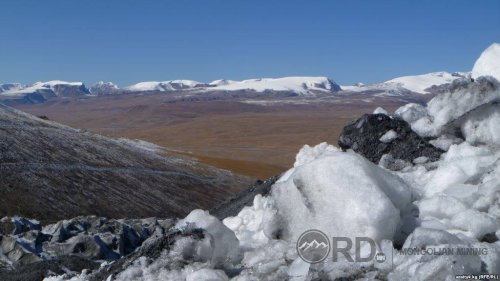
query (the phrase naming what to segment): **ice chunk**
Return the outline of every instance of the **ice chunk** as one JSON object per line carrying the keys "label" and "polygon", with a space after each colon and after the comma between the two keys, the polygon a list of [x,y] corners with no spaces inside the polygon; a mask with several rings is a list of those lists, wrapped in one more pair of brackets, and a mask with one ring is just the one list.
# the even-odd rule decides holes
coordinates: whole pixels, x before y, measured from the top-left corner
{"label": "ice chunk", "polygon": [[469,209],[465,211],[461,212],[454,216],[451,222],[455,227],[465,230],[473,234],[475,238],[479,239],[486,234],[491,233],[495,233],[500,227],[500,222],[487,214],[476,210]]}
{"label": "ice chunk", "polygon": [[422,156],[420,157],[418,157],[413,160],[413,163],[418,165],[419,164],[424,164],[428,162],[429,161],[428,157]]}
{"label": "ice chunk", "polygon": [[288,270],[288,272],[291,281],[303,281],[307,280],[307,275],[309,271],[311,265],[300,258],[297,258],[290,266]]}
{"label": "ice chunk", "polygon": [[401,118],[410,124],[423,117],[427,115],[427,109],[423,106],[419,104],[414,103],[410,103],[401,107],[395,111],[395,115]]}
{"label": "ice chunk", "polygon": [[448,189],[450,189],[448,193],[453,192],[453,189],[460,189],[462,184],[468,184],[469,180],[474,179],[486,171],[497,159],[487,147],[474,147],[467,143],[463,143],[459,145],[452,145],[444,156],[444,158],[440,164],[439,168],[435,172],[433,176],[425,188],[425,195],[429,197],[439,192],[443,192]]}
{"label": "ice chunk", "polygon": [[491,146],[500,147],[500,104],[496,103],[492,103],[482,107],[472,113],[467,115],[461,126],[462,133],[468,142],[472,144],[487,144]]}
{"label": "ice chunk", "polygon": [[499,271],[500,273],[500,245],[497,243],[494,244],[490,243],[477,243],[472,246],[478,249],[485,249],[487,250],[486,254],[484,254],[480,255],[481,259],[484,263],[486,265],[486,269],[489,274],[498,274]]}
{"label": "ice chunk", "polygon": [[442,134],[444,135],[440,135],[437,139],[431,140],[429,142],[430,144],[445,151],[448,151],[449,147],[454,144],[459,144],[463,142],[463,140],[452,135],[448,134]]}
{"label": "ice chunk", "polygon": [[395,131],[391,129],[392,130],[387,131],[384,135],[381,136],[379,140],[384,143],[389,143],[391,142],[398,137],[398,135]]}
{"label": "ice chunk", "polygon": [[186,281],[227,281],[229,280],[226,274],[221,270],[216,270],[204,268],[201,269],[188,274],[186,278]]}
{"label": "ice chunk", "polygon": [[475,63],[472,72],[472,77],[477,78],[481,76],[492,76],[496,78],[496,79],[500,81],[500,43],[494,43],[483,52]]}
{"label": "ice chunk", "polygon": [[277,222],[277,211],[274,205],[273,199],[269,197],[263,197],[260,194],[254,197],[253,206],[249,207],[244,207],[237,216],[224,219],[223,222],[226,226],[234,232],[240,243],[240,246],[245,249],[254,249],[266,244],[273,238],[275,233],[279,230],[279,225]]}
{"label": "ice chunk", "polygon": [[294,241],[304,231],[310,229],[319,229],[325,232],[329,236],[344,236],[351,237],[368,236],[377,240],[386,239],[393,239],[401,223],[401,212],[409,207],[411,200],[411,194],[409,188],[402,180],[354,153],[336,152],[326,152],[314,160],[296,167],[288,179],[273,186],[272,195],[275,201],[278,212],[284,223],[284,238],[289,241]]}
{"label": "ice chunk", "polygon": [[446,218],[449,219],[455,215],[460,212],[468,209],[467,206],[457,199],[453,197],[445,195],[439,195],[423,200],[418,203],[419,211],[422,218],[432,217],[440,219]]}
{"label": "ice chunk", "polygon": [[432,245],[451,244],[459,244],[463,242],[456,236],[445,231],[441,230],[428,228],[418,227],[414,231],[407,239],[403,245],[403,249],[409,249],[416,248],[423,249],[427,247]]}
{"label": "ice chunk", "polygon": [[233,231],[228,228],[220,221],[216,218],[212,216],[206,211],[201,210],[194,210],[185,218],[181,220],[176,224],[175,228],[192,227],[192,226],[205,229],[212,237],[214,248],[213,256],[212,260],[214,264],[223,264],[224,262],[237,263],[242,259],[239,247],[239,243]]}

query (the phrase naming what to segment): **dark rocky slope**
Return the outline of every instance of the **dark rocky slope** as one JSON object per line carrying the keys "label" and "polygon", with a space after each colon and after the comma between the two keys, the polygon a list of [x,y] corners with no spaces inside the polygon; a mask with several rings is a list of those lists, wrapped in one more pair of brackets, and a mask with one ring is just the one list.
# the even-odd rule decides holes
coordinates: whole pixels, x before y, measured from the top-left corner
{"label": "dark rocky slope", "polygon": [[248,184],[248,179],[229,172],[198,163],[188,158],[181,158],[157,152],[154,147],[125,140],[117,140],[78,130],[32,116],[0,104],[0,197],[0,217],[17,215],[45,220],[56,220],[84,215],[95,215],[116,218],[126,217],[131,218],[156,216],[157,217],[182,217],[195,208],[210,209]]}

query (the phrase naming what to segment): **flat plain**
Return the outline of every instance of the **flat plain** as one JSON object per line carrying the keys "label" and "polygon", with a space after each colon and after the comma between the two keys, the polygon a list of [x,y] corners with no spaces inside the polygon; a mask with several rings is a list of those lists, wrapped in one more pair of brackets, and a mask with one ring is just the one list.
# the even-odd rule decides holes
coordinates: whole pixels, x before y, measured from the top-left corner
{"label": "flat plain", "polygon": [[50,119],[77,128],[85,129],[108,136],[145,140],[164,147],[170,152],[191,156],[202,162],[254,178],[264,179],[285,171],[292,166],[297,152],[304,144],[315,145],[322,142],[336,144],[343,127],[365,113],[371,113],[378,105],[390,111],[409,101],[384,97],[346,96],[325,100],[310,100],[290,99],[285,101],[229,99],[214,99],[185,100],[173,99],[168,94],[153,94],[107,96],[79,99],[59,99],[36,105],[20,105],[15,107],[38,116],[45,115]]}

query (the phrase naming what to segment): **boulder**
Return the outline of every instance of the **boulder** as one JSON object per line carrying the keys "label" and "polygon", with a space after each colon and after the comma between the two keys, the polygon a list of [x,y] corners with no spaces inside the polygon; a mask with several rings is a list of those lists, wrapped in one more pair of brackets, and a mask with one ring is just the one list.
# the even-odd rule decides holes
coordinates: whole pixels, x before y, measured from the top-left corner
{"label": "boulder", "polygon": [[399,159],[405,162],[411,163],[418,158],[425,157],[430,161],[436,161],[444,151],[431,145],[428,141],[415,133],[407,122],[399,118],[393,118],[384,114],[366,114],[353,123],[345,127],[342,132],[338,144],[344,150],[351,149],[360,154],[372,162],[378,164],[383,155],[388,155],[395,160]]}

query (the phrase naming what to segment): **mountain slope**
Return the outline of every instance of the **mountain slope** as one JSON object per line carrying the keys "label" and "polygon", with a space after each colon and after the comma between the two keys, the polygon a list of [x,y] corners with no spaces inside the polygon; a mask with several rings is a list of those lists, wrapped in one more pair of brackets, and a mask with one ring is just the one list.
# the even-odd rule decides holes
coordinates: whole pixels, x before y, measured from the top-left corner
{"label": "mountain slope", "polygon": [[5,96],[20,96],[28,94],[47,92],[51,92],[56,96],[70,96],[85,95],[90,93],[89,91],[82,82],[69,82],[63,81],[56,80],[52,81],[42,82],[37,82],[31,85],[11,84],[1,84],[4,85],[13,85],[16,87],[10,87],[6,90],[0,92],[0,95]]}
{"label": "mountain slope", "polygon": [[248,183],[246,178],[240,177],[223,170],[200,164],[190,159],[161,155],[157,152],[159,148],[147,143],[137,143],[129,140],[113,139],[81,131],[52,122],[43,120],[0,104],[0,202],[0,216],[20,215],[49,220],[58,219],[88,214],[94,214],[112,217],[142,217],[155,216],[168,217],[184,215],[194,208],[210,208]]}
{"label": "mountain slope", "polygon": [[381,83],[371,84],[369,85],[359,84],[352,86],[342,86],[342,90],[358,92],[367,91],[380,91],[385,93],[388,95],[404,95],[411,92],[419,94],[430,94],[436,92],[440,86],[441,87],[448,85],[457,79],[467,77],[471,74],[464,72],[456,72],[452,73],[444,72],[434,72],[425,74],[399,77]]}
{"label": "mountain slope", "polygon": [[89,90],[90,90],[91,94],[96,95],[101,95],[116,94],[120,92],[120,91],[119,87],[115,84],[111,82],[107,82],[101,81],[91,86]]}
{"label": "mountain slope", "polygon": [[336,92],[342,89],[337,84],[326,77],[285,77],[281,78],[272,78],[252,79],[240,81],[218,80],[211,82],[210,85],[214,85],[215,87],[209,90],[233,91],[248,90],[259,92],[268,91],[281,91],[292,92],[301,95],[310,95],[315,93],[313,92]]}

